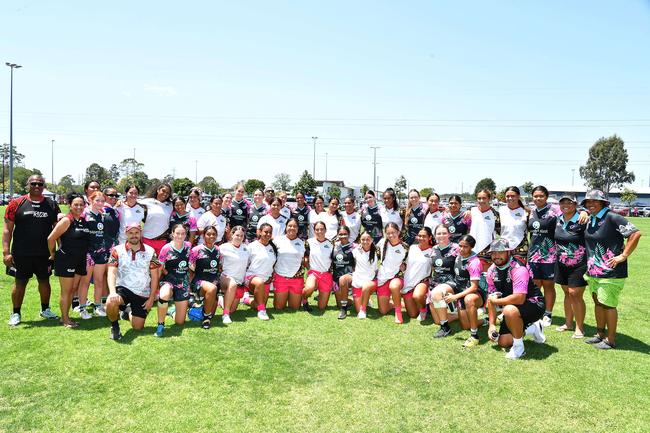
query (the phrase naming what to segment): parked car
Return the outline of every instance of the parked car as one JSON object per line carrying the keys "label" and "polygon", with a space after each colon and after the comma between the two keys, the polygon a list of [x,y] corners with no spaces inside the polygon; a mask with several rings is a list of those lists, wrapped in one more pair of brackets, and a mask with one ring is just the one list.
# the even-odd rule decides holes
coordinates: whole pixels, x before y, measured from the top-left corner
{"label": "parked car", "polygon": [[650,217],[650,207],[640,207],[638,213],[639,216],[642,217]]}
{"label": "parked car", "polygon": [[630,210],[630,208],[625,206],[614,206],[612,209],[612,211],[618,214],[626,217],[629,216]]}

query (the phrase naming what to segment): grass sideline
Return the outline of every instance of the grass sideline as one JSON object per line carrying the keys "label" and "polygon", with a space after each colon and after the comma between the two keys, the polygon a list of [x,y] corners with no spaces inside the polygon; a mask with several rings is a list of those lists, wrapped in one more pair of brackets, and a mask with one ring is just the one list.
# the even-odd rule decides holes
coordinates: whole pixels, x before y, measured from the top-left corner
{"label": "grass sideline", "polygon": [[[338,322],[334,308],[320,314],[269,312],[273,320],[262,323],[247,309],[233,313],[234,324],[225,327],[219,324],[206,332],[194,321],[181,328],[169,326],[164,339],[154,338],[155,314],[150,314],[144,332],[135,332],[122,321],[124,339],[120,344],[109,340],[108,320],[94,317],[72,331],[40,318],[38,296],[34,280],[30,283],[23,308],[23,324],[12,330],[6,325],[11,309],[11,277],[0,275],[0,362],[4,377],[0,384],[0,432],[93,431],[109,432],[210,431],[408,432],[484,430],[510,432],[649,431],[647,411],[650,406],[650,329],[646,324],[650,303],[649,239],[650,219],[631,218],[645,235],[630,261],[630,275],[620,305],[618,350],[598,351],[553,329],[563,322],[562,291],[558,291],[553,327],[547,329],[548,343],[539,346],[526,339],[526,358],[509,363],[502,352],[486,342],[485,328],[481,328],[482,345],[469,351],[460,348],[468,332],[462,331],[438,342],[431,337],[436,328],[429,320],[421,325],[413,320],[401,326],[393,325],[392,316],[378,317],[375,310],[369,311],[369,320],[360,321],[353,317]],[[587,333],[594,333],[593,303],[587,296]],[[52,276],[52,310],[58,311],[59,280]]]}

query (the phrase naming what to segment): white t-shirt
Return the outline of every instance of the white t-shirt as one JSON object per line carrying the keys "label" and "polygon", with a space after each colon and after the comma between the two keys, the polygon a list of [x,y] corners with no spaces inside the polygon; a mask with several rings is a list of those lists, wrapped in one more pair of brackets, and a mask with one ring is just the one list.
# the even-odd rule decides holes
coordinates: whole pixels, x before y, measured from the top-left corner
{"label": "white t-shirt", "polygon": [[[383,237],[377,244],[377,250],[382,257],[380,266],[378,267],[377,278],[378,287],[382,285],[396,276],[400,272],[400,268],[406,257],[408,250],[401,242],[394,246]],[[385,256],[383,256],[384,252],[384,245],[388,242]]]}
{"label": "white t-shirt", "polygon": [[388,209],[384,206],[380,206],[380,214],[382,219],[384,230],[386,226],[390,222],[396,223],[401,231],[403,225],[403,221],[399,212],[399,210],[394,209]]}
{"label": "white t-shirt", "polygon": [[443,223],[444,219],[444,215],[442,211],[438,210],[438,211],[431,213],[427,213],[424,222],[424,227],[429,227],[435,236],[435,228],[439,225]]}
{"label": "white t-shirt", "polygon": [[432,246],[422,251],[418,245],[411,245],[409,250],[406,269],[404,273],[404,285],[400,292],[403,294],[408,293],[414,289],[416,285],[432,275],[432,261],[431,257],[432,253]]}
{"label": "white t-shirt", "polygon": [[310,238],[306,241],[309,247],[309,264],[310,270],[314,270],[320,272],[329,272],[330,270],[332,260],[331,255],[333,250],[333,246],[332,242],[326,239],[322,242],[320,242],[315,238]]}
{"label": "white t-shirt", "polygon": [[471,250],[476,253],[478,253],[482,251],[489,246],[493,239],[496,222],[495,216],[492,208],[489,208],[486,212],[481,212],[478,207],[471,207],[471,221],[470,234],[476,241],[475,247]]}
{"label": "white t-shirt", "polygon": [[194,217],[197,222],[206,211],[206,209],[200,206],[198,208],[194,208],[188,203],[186,206],[186,211],[190,212],[190,217]]}
{"label": "white t-shirt", "polygon": [[288,278],[293,278],[300,269],[306,250],[304,242],[299,238],[295,238],[294,240],[290,240],[286,235],[282,235],[273,240],[278,250],[277,256],[277,260],[275,264],[275,272],[279,275]]}
{"label": "white t-shirt", "polygon": [[125,202],[120,206],[115,208],[120,215],[120,227],[118,237],[120,245],[126,242],[126,237],[125,230],[128,225],[135,223],[139,223],[143,220],[144,216],[144,208],[140,205],[136,203],[133,207],[128,206]]}
{"label": "white t-shirt", "polygon": [[352,276],[352,287],[358,288],[362,288],[365,283],[372,281],[375,277],[377,272],[379,258],[376,254],[374,261],[370,262],[370,251],[364,251],[361,244],[353,249],[352,253],[355,260],[355,267]]}
{"label": "white t-shirt", "polygon": [[246,272],[246,276],[256,276],[261,278],[265,281],[271,277],[276,259],[277,258],[274,250],[270,243],[265,246],[258,240],[256,240],[248,245],[248,249],[250,253],[250,257],[247,271]]}
{"label": "white t-shirt", "polygon": [[500,206],[499,211],[501,226],[501,237],[507,239],[510,247],[513,249],[520,245],[526,235],[527,223],[527,216],[526,212],[523,208],[519,207],[513,210],[506,206]]}
{"label": "white t-shirt", "polygon": [[350,229],[350,234],[349,241],[354,242],[358,237],[360,231],[361,223],[361,215],[357,212],[353,212],[352,214],[348,214],[345,212],[342,213],[343,217],[344,225]]}
{"label": "white t-shirt", "polygon": [[291,218],[291,210],[288,206],[284,205],[280,210],[280,214],[285,217],[286,221],[287,220]]}
{"label": "white t-shirt", "polygon": [[270,213],[261,217],[258,222],[257,226],[258,230],[263,223],[267,223],[271,225],[272,229],[272,236],[274,239],[280,236],[285,234],[285,229],[287,220],[281,213],[276,220]]}
{"label": "white t-shirt", "polygon": [[173,210],[172,202],[161,202],[154,198],[146,198],[139,201],[143,205],[147,207],[147,215],[142,234],[144,238],[153,239],[157,238],[167,231],[169,227],[170,216]]}
{"label": "white t-shirt", "polygon": [[243,284],[244,279],[249,259],[250,254],[247,248],[244,244],[237,248],[232,243],[228,242],[220,246],[219,249],[222,259],[222,274],[231,278],[239,285]]}
{"label": "white t-shirt", "polygon": [[309,236],[310,238],[315,236],[314,231],[314,224],[319,221],[321,221],[321,216],[326,213],[324,211],[319,213],[318,213],[313,209],[311,209],[309,213]]}
{"label": "white t-shirt", "polygon": [[[198,230],[203,230],[209,226],[213,226],[217,228],[217,244],[223,240],[226,228],[227,222],[226,217],[221,214],[217,216],[211,211],[207,211],[201,216],[197,222],[197,226]],[[200,244],[204,244],[204,239],[203,235],[201,235],[198,242]]]}
{"label": "white t-shirt", "polygon": [[333,240],[337,236],[339,227],[339,218],[338,214],[332,215],[326,212],[322,212],[320,216],[321,221],[325,222],[326,230],[325,237],[330,240]]}

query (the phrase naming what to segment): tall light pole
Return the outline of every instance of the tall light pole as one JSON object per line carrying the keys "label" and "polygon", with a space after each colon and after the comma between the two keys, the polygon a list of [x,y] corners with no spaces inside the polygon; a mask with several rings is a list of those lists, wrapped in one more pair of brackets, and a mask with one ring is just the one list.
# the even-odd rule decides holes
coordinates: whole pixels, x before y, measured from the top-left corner
{"label": "tall light pole", "polygon": [[325,156],[325,179],[323,180],[328,180],[328,154],[326,151]]}
{"label": "tall light pole", "polygon": [[53,138],[51,141],[51,183],[54,188],[54,144],[55,140]]}
{"label": "tall light pole", "polygon": [[312,176],[314,180],[316,179],[315,175],[316,159],[316,140],[319,138],[315,136],[312,136],[313,142],[313,167]]}
{"label": "tall light pole", "polygon": [[13,74],[14,70],[23,67],[14,63],[6,62],[6,65],[11,68],[10,89],[10,168],[9,174],[10,180],[9,191],[10,197],[13,196],[13,138]]}
{"label": "tall light pole", "polygon": [[198,160],[195,160],[195,184],[198,184]]}
{"label": "tall light pole", "polygon": [[572,174],[572,188],[574,185],[575,169],[576,168],[572,169],[571,168]]}
{"label": "tall light pole", "polygon": [[381,147],[375,146],[370,146],[371,149],[373,149],[373,191],[375,191],[376,193],[377,183],[376,167],[377,165],[376,158],[377,150]]}
{"label": "tall light pole", "polygon": [[5,163],[6,151],[8,144],[4,143],[2,147],[2,199],[4,200],[6,199],[5,192]]}

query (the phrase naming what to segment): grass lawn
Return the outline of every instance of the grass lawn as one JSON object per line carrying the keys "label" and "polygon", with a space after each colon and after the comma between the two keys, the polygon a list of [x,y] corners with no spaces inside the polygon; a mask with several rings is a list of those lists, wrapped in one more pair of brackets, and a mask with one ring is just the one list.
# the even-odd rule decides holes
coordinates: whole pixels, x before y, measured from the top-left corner
{"label": "grass lawn", "polygon": [[[90,431],[113,432],[209,431],[330,432],[532,431],[574,432],[581,431],[650,431],[650,330],[645,321],[650,310],[650,239],[650,219],[631,219],[646,234],[631,259],[630,274],[620,307],[618,350],[598,351],[579,340],[572,340],[569,333],[558,333],[553,329],[564,321],[560,288],[552,327],[547,329],[548,342],[540,346],[526,339],[526,358],[508,363],[503,352],[486,342],[486,328],[481,328],[482,345],[469,351],[460,348],[468,333],[464,330],[438,342],[432,338],[436,325],[411,321],[401,326],[393,325],[393,316],[378,317],[374,309],[369,311],[369,320],[361,321],[353,317],[339,321],[333,308],[322,314],[276,313],[270,308],[271,322],[260,322],[248,308],[233,314],[234,323],[226,327],[218,325],[205,332],[195,321],[182,328],[169,326],[163,339],[154,338],[155,314],[150,314],[144,332],[135,332],[122,321],[123,342],[109,341],[109,323],[104,317],[81,322],[81,326],[73,331],[38,317],[39,302],[34,280],[29,284],[20,327],[9,329],[11,278],[0,275],[0,362],[4,379],[0,383],[0,432]],[[593,301],[587,299],[587,334],[594,334]],[[59,282],[53,276],[53,311],[58,311]]]}

